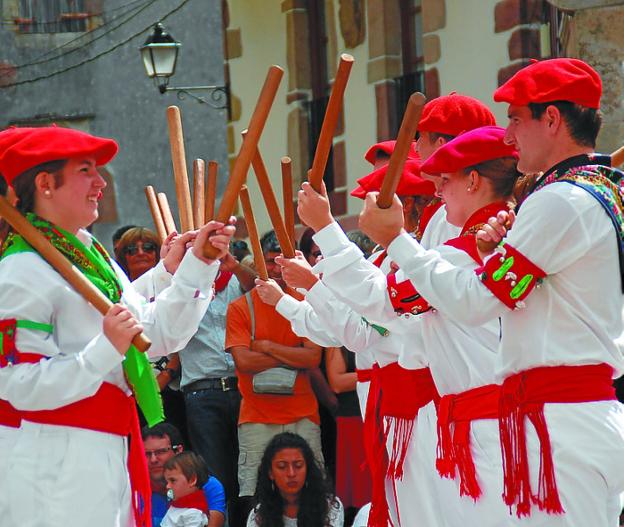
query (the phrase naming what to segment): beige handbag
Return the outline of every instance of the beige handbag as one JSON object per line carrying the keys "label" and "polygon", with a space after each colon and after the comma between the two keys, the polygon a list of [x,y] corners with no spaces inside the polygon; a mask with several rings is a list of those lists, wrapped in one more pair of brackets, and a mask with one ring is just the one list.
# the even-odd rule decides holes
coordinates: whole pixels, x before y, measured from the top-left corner
{"label": "beige handbag", "polygon": [[[298,372],[296,369],[283,366],[271,368],[254,374],[252,383],[254,393],[261,394],[286,395],[292,395],[294,392],[294,387]],[[255,317],[251,293],[247,291],[246,296],[250,313],[251,327],[251,335],[252,341],[255,337]]]}

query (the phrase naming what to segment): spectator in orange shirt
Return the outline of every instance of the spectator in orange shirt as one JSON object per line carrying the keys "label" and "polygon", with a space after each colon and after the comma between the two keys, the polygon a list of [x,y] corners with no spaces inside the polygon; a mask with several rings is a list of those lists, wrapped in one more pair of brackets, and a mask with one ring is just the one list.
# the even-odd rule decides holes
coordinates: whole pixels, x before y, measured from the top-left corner
{"label": "spectator in orange shirt", "polygon": [[[318,367],[321,355],[321,348],[315,344],[294,334],[288,321],[278,314],[273,306],[263,303],[255,289],[230,304],[227,314],[225,348],[234,358],[240,393],[242,397],[238,424],[239,450],[238,476],[241,498],[247,500],[248,510],[252,505],[251,500],[255,491],[258,468],[265,448],[274,435],[287,431],[301,435],[310,445],[318,461],[323,464],[321,448],[318,405],[310,383],[308,370]],[[281,276],[281,268],[273,261],[281,252],[275,233],[271,231],[262,237],[261,244],[269,278],[275,281],[283,290],[295,295],[293,291],[288,290]],[[287,378],[291,374],[295,381],[289,389]],[[269,376],[278,379],[277,383],[271,382]]]}

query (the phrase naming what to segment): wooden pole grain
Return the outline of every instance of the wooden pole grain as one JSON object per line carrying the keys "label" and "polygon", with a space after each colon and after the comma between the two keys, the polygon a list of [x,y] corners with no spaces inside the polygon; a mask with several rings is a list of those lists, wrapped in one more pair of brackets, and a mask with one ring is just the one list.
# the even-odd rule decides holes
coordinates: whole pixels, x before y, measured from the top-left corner
{"label": "wooden pole grain", "polygon": [[414,141],[423,107],[426,101],[425,97],[421,92],[416,92],[410,96],[397,137],[396,143],[388,164],[388,168],[383,181],[377,201],[377,205],[383,209],[389,208],[392,203],[395,192],[402,174],[403,168],[413,141]]}
{"label": "wooden pole grain", "polygon": [[176,106],[171,106],[167,108],[167,118],[174,174],[176,193],[177,198],[182,232],[186,232],[194,229],[192,207],[187,168],[181,118],[180,109]]}
{"label": "wooden pole grain", "polygon": [[206,186],[205,209],[205,218],[206,222],[210,221],[214,219],[217,188],[218,164],[215,160],[210,160],[208,163],[207,179]]}
{"label": "wooden pole grain", "polygon": [[240,199],[246,224],[250,242],[252,247],[252,252],[256,269],[260,278],[265,281],[268,280],[268,274],[260,241],[256,222],[254,216],[249,193],[246,185],[243,185],[240,190]]}
{"label": "wooden pole grain", "polygon": [[321,184],[329,155],[333,142],[333,138],[343,104],[344,94],[354,60],[353,56],[342,53],[328,102],[324,118],[319,136],[311,169],[309,181],[313,188],[319,193],[321,189]]}
{"label": "wooden pole grain", "polygon": [[284,220],[285,226],[293,248],[296,247],[295,230],[295,215],[293,197],[292,165],[291,158],[287,156],[281,158],[282,189],[283,191],[283,200]]}
{"label": "wooden pole grain", "polygon": [[193,165],[193,218],[194,226],[197,230],[206,223],[205,214],[205,163],[203,159],[195,159]]}
{"label": "wooden pole grain", "polygon": [[[284,72],[282,68],[274,65],[270,67],[249,124],[247,137],[242,143],[239,153],[235,161],[215,219],[226,224],[233,211],[241,187],[245,181],[252,159],[257,149],[260,138],[279,87]],[[204,247],[204,257],[214,260],[220,252],[208,242]]]}
{"label": "wooden pole grain", "polygon": [[156,194],[153,186],[149,185],[144,188],[150,210],[157,233],[161,243],[165,240],[167,234],[163,218],[161,213]]}

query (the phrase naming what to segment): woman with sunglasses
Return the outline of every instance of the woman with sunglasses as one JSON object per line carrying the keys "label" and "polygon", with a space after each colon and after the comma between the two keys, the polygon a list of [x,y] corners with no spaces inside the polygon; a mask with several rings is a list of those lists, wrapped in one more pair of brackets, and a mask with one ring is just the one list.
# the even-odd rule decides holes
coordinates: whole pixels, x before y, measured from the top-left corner
{"label": "woman with sunglasses", "polygon": [[136,227],[127,231],[122,237],[119,243],[118,249],[119,259],[118,263],[126,273],[130,280],[134,281],[150,269],[156,266],[160,258],[160,253],[161,245],[157,235],[149,229],[142,227]]}

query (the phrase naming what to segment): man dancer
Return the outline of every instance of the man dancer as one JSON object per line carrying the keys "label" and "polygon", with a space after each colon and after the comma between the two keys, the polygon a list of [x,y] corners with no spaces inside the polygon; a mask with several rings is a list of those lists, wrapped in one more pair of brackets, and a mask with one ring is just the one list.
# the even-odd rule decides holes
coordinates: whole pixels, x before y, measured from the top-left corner
{"label": "man dancer", "polygon": [[576,59],[553,59],[531,64],[494,92],[495,101],[509,103],[506,140],[519,151],[518,169],[525,173],[544,172],[521,207],[510,231],[506,232],[515,215],[500,212],[480,237],[503,242],[476,273],[459,269],[401,232],[400,204],[397,199],[388,211],[377,208],[374,195],[369,195],[361,219],[362,229],[384,246],[423,295],[440,311],[458,320],[476,325],[500,316],[502,325],[498,374],[501,384],[499,422],[503,464],[504,502],[515,510],[520,524],[570,526],[615,525],[621,508],[620,499],[624,486],[624,411],[613,394],[612,379],[622,374],[624,362],[615,342],[622,332],[622,218],[624,213],[620,191],[621,172],[591,163],[600,121],[601,78],[588,64]]}

